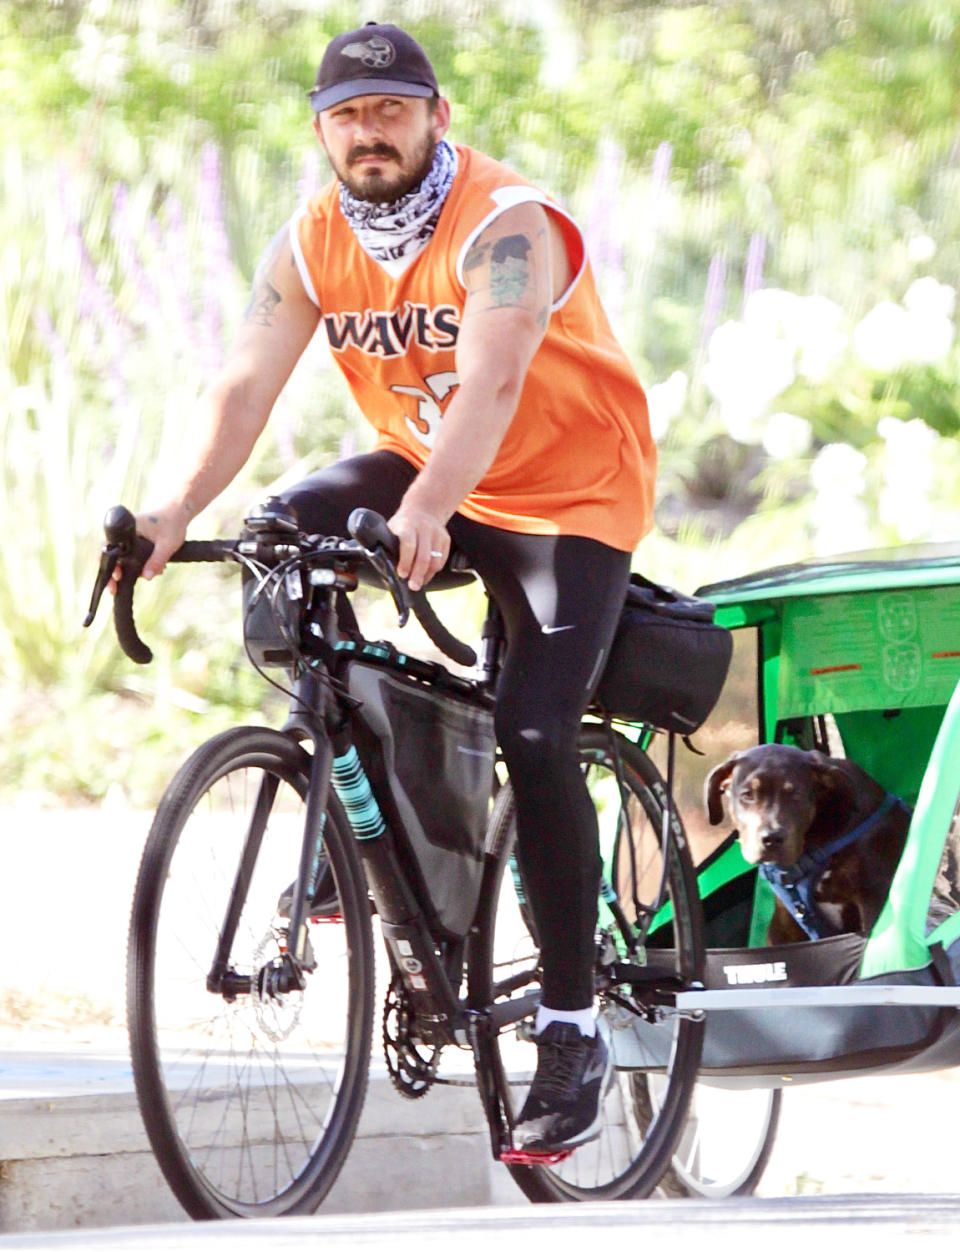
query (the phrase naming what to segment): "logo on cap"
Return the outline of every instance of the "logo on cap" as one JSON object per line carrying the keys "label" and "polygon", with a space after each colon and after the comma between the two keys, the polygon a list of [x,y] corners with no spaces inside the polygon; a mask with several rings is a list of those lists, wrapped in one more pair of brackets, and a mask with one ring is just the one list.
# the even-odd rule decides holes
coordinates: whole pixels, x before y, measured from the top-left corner
{"label": "logo on cap", "polygon": [[396,50],[390,41],[379,35],[375,35],[365,42],[357,42],[346,45],[341,51],[343,55],[358,59],[367,67],[375,69],[383,69],[393,64],[396,58]]}

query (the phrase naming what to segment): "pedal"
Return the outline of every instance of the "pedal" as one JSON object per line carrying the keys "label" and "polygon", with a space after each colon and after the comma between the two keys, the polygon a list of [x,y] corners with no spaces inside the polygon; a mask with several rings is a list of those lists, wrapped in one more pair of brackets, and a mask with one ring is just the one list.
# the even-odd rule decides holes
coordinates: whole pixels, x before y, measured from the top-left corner
{"label": "pedal", "polygon": [[507,1165],[543,1166],[557,1164],[566,1159],[571,1155],[574,1149],[564,1149],[553,1152],[539,1152],[513,1148],[502,1150],[499,1158],[501,1162]]}

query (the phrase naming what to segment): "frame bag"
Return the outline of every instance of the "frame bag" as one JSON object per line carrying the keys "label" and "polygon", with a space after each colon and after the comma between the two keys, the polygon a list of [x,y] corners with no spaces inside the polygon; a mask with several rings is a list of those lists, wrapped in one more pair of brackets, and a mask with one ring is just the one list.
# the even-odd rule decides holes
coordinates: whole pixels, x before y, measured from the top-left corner
{"label": "frame bag", "polygon": [[713,623],[714,605],[708,601],[684,595],[633,573],[630,579],[627,596],[608,660],[600,678],[595,699],[606,714],[631,722],[640,722],[686,736],[700,727],[714,707],[724,683],[732,654],[732,632]]}
{"label": "frame bag", "polygon": [[492,708],[482,707],[443,688],[438,689],[402,674],[402,661],[395,659],[396,667],[351,660],[345,670],[347,690],[360,704],[354,724],[354,741],[380,808],[396,840],[398,855],[416,884],[418,896],[427,907],[432,927],[439,938],[464,937],[473,923],[483,873],[485,837],[494,778],[495,744]]}

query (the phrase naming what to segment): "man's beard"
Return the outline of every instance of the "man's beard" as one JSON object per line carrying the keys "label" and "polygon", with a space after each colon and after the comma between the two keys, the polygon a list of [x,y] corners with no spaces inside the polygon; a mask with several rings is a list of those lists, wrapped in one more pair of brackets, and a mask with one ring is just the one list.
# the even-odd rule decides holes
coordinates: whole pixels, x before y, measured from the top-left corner
{"label": "man's beard", "polygon": [[400,153],[383,143],[369,148],[355,148],[347,155],[347,169],[336,171],[339,179],[356,199],[374,203],[389,203],[399,200],[419,186],[431,170],[437,145],[432,136],[428,134],[420,148],[413,172],[407,175],[400,171],[391,177],[380,173],[375,176],[368,175],[362,182],[350,175],[349,165],[360,156],[369,155],[389,157],[400,160]]}

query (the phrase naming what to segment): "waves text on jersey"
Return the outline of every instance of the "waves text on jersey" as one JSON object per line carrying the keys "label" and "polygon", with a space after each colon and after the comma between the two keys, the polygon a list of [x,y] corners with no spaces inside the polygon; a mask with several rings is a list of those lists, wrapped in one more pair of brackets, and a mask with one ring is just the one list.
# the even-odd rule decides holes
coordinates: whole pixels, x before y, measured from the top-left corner
{"label": "waves text on jersey", "polygon": [[444,304],[432,307],[407,301],[400,310],[349,312],[324,314],[323,318],[331,349],[339,353],[352,345],[368,354],[386,358],[404,354],[413,343],[430,351],[448,350],[456,346],[459,330],[460,312],[454,305]]}

